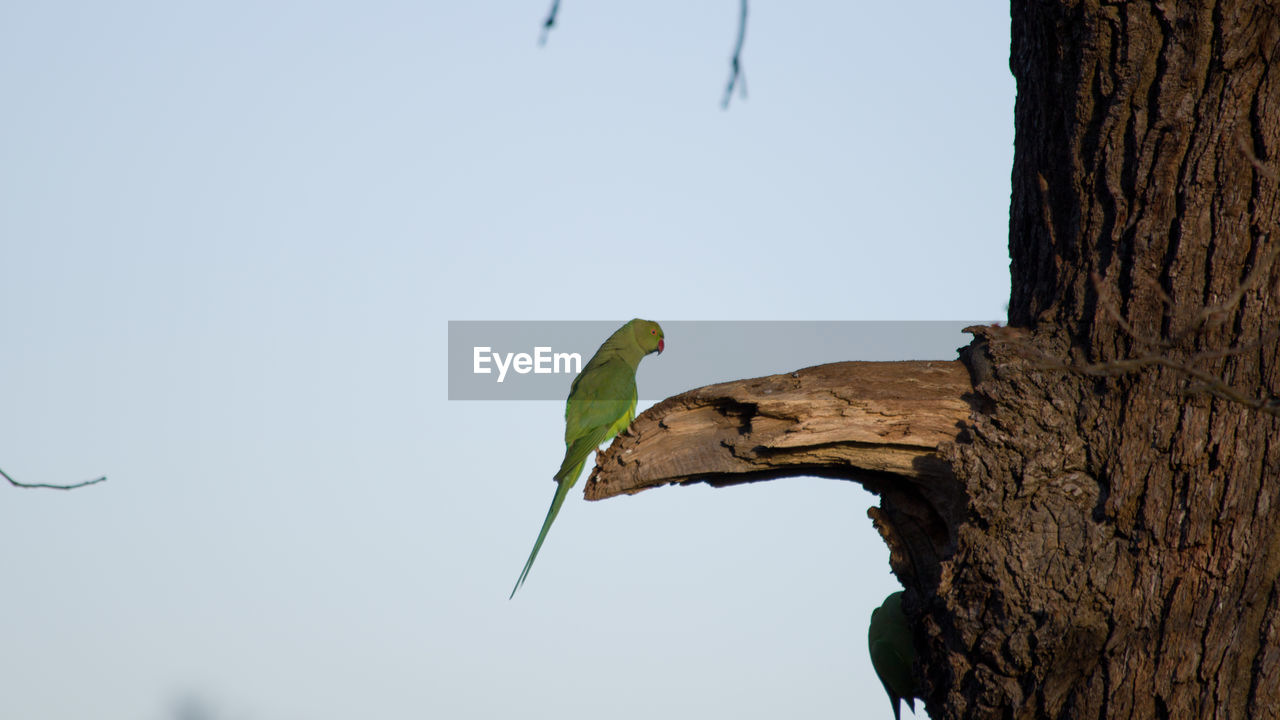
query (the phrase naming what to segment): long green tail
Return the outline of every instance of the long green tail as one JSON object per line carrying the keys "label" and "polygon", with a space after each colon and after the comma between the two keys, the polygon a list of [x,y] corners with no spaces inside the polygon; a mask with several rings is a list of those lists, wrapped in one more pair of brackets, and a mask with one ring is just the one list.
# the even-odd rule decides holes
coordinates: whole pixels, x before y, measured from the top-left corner
{"label": "long green tail", "polygon": [[579,463],[572,472],[558,481],[558,487],[531,553],[509,597],[510,600],[525,581],[553,522],[557,515],[570,490],[581,473],[584,463]]}

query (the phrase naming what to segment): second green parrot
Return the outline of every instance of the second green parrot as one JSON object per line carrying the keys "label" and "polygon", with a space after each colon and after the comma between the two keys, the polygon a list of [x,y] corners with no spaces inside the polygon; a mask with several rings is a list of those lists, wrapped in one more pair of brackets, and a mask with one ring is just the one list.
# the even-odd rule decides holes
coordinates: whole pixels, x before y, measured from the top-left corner
{"label": "second green parrot", "polygon": [[569,491],[579,478],[587,458],[603,442],[610,439],[628,427],[633,418],[638,398],[635,377],[639,362],[646,355],[664,350],[664,333],[658,323],[637,318],[630,321],[616,331],[605,341],[572,382],[565,409],[565,456],[554,478],[558,486],[531,553],[511,593],[512,598],[526,579],[551,526]]}
{"label": "second green parrot", "polygon": [[889,696],[896,720],[900,720],[900,701],[905,700],[914,714],[914,699],[919,694],[912,676],[912,665],[914,658],[914,648],[911,631],[902,608],[902,590],[888,595],[881,606],[872,611],[868,635],[870,655],[873,667]]}

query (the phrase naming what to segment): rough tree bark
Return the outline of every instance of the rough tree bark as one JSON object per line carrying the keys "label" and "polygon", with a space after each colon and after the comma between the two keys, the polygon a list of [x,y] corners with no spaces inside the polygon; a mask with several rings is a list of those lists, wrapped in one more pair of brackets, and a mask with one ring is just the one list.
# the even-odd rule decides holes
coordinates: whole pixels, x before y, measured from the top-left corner
{"label": "rough tree bark", "polygon": [[[907,589],[906,610],[917,626],[918,669],[933,718],[1280,718],[1280,418],[1230,399],[1215,385],[1274,404],[1280,391],[1280,270],[1272,263],[1279,238],[1280,6],[1261,0],[1103,3],[1096,0],[1013,0],[1011,65],[1018,87],[1010,233],[1012,284],[1008,329],[982,328],[962,357],[972,376],[913,408],[906,375],[896,398],[871,399],[910,427],[963,396],[962,427],[937,439],[938,427],[918,432],[906,449],[854,405],[861,370],[845,375],[848,393],[829,385],[805,399],[803,384],[788,389],[785,376],[695,390],[653,407],[602,456],[587,491],[601,496],[668,482],[734,482],[813,472],[860,480],[883,497],[874,517],[891,550],[892,567]],[[813,368],[806,377],[820,385],[841,375]],[[880,449],[897,460],[874,467]]]}
{"label": "rough tree bark", "polygon": [[[1089,717],[1124,718],[1275,718],[1280,700],[1280,422],[1195,389],[1198,383],[1174,368],[1152,365],[1130,375],[1106,379],[1037,369],[1016,344],[991,336],[992,372],[977,385],[991,409],[974,415],[972,442],[954,444],[950,456],[970,502],[970,517],[943,575],[955,590],[928,597],[929,650],[924,669],[935,684],[949,684],[939,716]],[[1280,67],[1280,15],[1268,2],[1078,2],[1014,1],[1012,67],[1018,85],[1010,242],[1013,281],[1009,324],[1030,329],[1029,341],[1039,352],[1085,363],[1114,362],[1155,351],[1195,363],[1233,387],[1280,391],[1280,302],[1271,266],[1265,280],[1222,308],[1279,238],[1277,183],[1271,163],[1280,133]],[[1255,342],[1250,352],[1211,357],[1214,352]]]}

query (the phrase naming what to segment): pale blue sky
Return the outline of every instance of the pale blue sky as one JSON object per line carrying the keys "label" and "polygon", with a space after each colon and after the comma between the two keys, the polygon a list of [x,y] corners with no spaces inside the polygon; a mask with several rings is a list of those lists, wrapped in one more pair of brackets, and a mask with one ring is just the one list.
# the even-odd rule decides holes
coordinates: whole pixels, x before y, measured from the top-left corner
{"label": "pale blue sky", "polygon": [[998,3],[753,2],[743,61],[750,97],[720,111],[738,2],[565,3],[545,49],[536,45],[547,2],[309,2],[0,2],[0,328],[0,467],[26,482],[68,482],[106,473],[110,482],[70,493],[1,488],[0,717],[37,720],[169,720],[299,720],[411,718],[891,717],[866,655],[866,617],[895,584],[865,509],[877,500],[852,483],[800,478],[726,489],[668,488],[597,504],[572,494],[523,591],[506,600],[549,502],[563,446],[560,402],[447,402],[444,346],[448,319],[954,319],[1003,317],[1008,292],[1007,217],[1014,86],[1008,70],[1008,8]]}

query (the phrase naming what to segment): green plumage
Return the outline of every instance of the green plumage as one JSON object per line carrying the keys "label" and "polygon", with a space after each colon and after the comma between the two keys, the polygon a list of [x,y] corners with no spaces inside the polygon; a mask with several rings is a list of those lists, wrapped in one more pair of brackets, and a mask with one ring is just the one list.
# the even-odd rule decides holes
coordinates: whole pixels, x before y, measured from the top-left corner
{"label": "green plumage", "polygon": [[912,665],[914,658],[914,648],[911,631],[902,608],[902,591],[891,593],[879,608],[873,610],[868,634],[870,655],[873,667],[889,696],[896,720],[900,720],[900,701],[905,700],[914,714],[914,699],[917,695],[912,673]]}
{"label": "green plumage", "polygon": [[653,352],[661,352],[664,347],[664,333],[658,323],[634,318],[611,335],[601,346],[574,380],[567,399],[565,413],[565,456],[554,478],[558,486],[531,553],[511,593],[511,598],[525,581],[552,524],[569,491],[579,478],[588,456],[603,442],[610,439],[628,427],[633,418],[638,398],[635,380],[636,371],[641,358]]}

